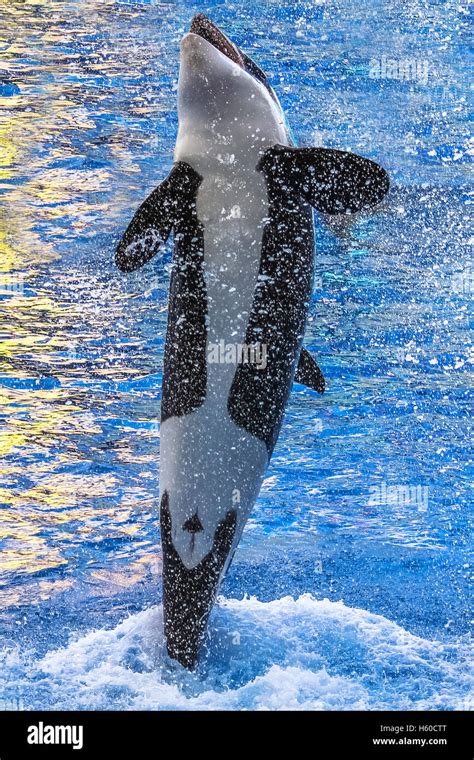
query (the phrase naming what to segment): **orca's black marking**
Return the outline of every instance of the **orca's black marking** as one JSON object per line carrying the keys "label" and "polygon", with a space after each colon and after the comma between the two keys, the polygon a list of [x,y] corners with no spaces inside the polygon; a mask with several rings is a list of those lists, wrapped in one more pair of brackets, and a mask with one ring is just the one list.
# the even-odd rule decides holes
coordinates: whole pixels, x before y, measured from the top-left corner
{"label": "orca's black marking", "polygon": [[204,274],[204,235],[203,226],[198,220],[196,208],[196,197],[201,178],[190,166],[188,172],[192,178],[187,196],[181,198],[181,213],[175,227],[175,245],[169,295],[168,322],[165,346],[161,412],[161,423],[173,416],[179,417],[190,413],[203,404],[206,396],[207,372],[206,350],[207,332],[206,322],[207,308],[207,295]]}
{"label": "orca's black marking", "polygon": [[203,531],[203,526],[196,512],[192,517],[185,521],[183,525],[183,530],[194,534]]}
{"label": "orca's black marking", "polygon": [[182,416],[198,408],[205,400],[207,376],[206,363],[206,329],[207,299],[203,268],[204,244],[203,228],[197,217],[196,206],[196,196],[202,177],[186,162],[177,162],[168,176],[151,194],[137,210],[119,245],[116,254],[116,263],[121,270],[129,272],[141,267],[154,256],[173,230],[175,244],[170,289],[168,323],[165,350],[161,413],[161,422],[173,416]]}
{"label": "orca's black marking", "polygon": [[312,210],[294,189],[287,186],[285,178],[270,160],[259,165],[266,178],[269,204],[268,219],[263,231],[259,277],[246,335],[246,344],[251,345],[258,342],[267,346],[267,366],[263,370],[252,363],[239,365],[231,387],[228,403],[228,411],[234,422],[265,442],[270,457],[277,439],[294,376],[296,359],[301,348],[313,279],[314,259],[314,236]]}
{"label": "orca's black marking", "polygon": [[217,592],[219,580],[227,557],[230,551],[236,530],[237,518],[235,510],[228,511],[225,517],[217,526],[212,549],[195,568],[187,569],[184,565],[172,542],[172,522],[169,507],[169,497],[166,490],[162,496],[160,510],[161,537],[163,553],[163,605],[165,612],[165,633],[169,656],[191,670],[195,665],[204,636],[210,611]]}

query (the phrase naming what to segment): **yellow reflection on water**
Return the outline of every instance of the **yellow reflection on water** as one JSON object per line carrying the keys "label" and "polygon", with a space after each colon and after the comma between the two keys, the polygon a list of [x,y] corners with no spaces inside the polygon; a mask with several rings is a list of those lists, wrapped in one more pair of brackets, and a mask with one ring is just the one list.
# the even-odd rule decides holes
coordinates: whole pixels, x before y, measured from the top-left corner
{"label": "yellow reflection on water", "polygon": [[0,223],[0,272],[8,272],[16,267],[17,263],[17,253],[6,240],[6,231]]}
{"label": "yellow reflection on water", "polygon": [[17,156],[17,149],[11,139],[11,128],[9,124],[4,124],[0,123],[0,179],[10,178],[12,176],[11,167]]}
{"label": "yellow reflection on water", "polygon": [[28,586],[5,588],[0,588],[0,608],[4,608],[9,606],[25,604],[39,599],[46,600],[50,598],[55,594],[63,592],[72,587],[74,583],[69,579],[64,579],[53,581],[34,581],[32,578]]}
{"label": "yellow reflection on water", "polygon": [[[21,435],[16,433],[4,432],[0,432],[0,456],[4,456],[9,453],[13,449],[18,448],[26,444],[28,439],[25,435]],[[1,469],[0,472],[1,475]]]}
{"label": "yellow reflection on water", "polygon": [[[0,35],[2,46],[2,72],[21,89],[17,96],[0,98],[0,336],[0,536],[2,543],[0,570],[7,586],[0,595],[0,605],[41,599],[70,587],[72,581],[34,578],[39,571],[60,569],[62,574],[83,566],[79,555],[86,543],[94,557],[85,563],[97,588],[120,589],[159,571],[155,548],[140,540],[144,524],[152,519],[154,500],[142,478],[129,483],[119,497],[120,479],[110,472],[110,449],[116,462],[156,465],[157,445],[135,450],[126,424],[109,440],[103,435],[101,418],[116,401],[114,393],[95,396],[90,388],[90,360],[82,358],[82,345],[99,344],[114,328],[118,315],[104,308],[110,283],[90,285],[90,273],[70,270],[67,257],[75,258],[77,235],[94,237],[97,220],[113,213],[104,197],[116,178],[111,170],[84,161],[97,127],[97,114],[108,114],[107,86],[84,88],[84,79],[113,77],[126,64],[131,71],[139,69],[125,40],[123,58],[112,50],[81,52],[57,18],[70,6],[60,0],[30,0],[20,3],[0,0]],[[110,162],[138,175],[141,168],[120,124],[105,134]],[[107,6],[115,13],[115,2],[83,1],[84,23],[77,16],[74,34],[88,38],[98,16],[104,19],[108,30]],[[121,538],[116,554],[126,558],[119,566],[101,567],[116,551],[101,555],[101,541]],[[117,367],[99,359],[91,369],[102,382],[118,380]],[[145,103],[130,104],[130,113],[151,111]],[[131,366],[121,366],[121,379],[138,372]],[[78,353],[71,360],[71,341],[77,342]],[[103,460],[108,472],[97,472],[96,464]]]}

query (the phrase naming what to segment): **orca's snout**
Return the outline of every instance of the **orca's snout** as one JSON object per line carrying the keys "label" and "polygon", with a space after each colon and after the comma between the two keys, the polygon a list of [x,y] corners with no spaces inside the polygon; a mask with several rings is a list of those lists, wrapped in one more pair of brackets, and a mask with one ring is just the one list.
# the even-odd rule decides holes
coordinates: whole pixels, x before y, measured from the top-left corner
{"label": "orca's snout", "polygon": [[193,16],[191,21],[190,32],[199,33],[199,29],[205,26],[213,27],[213,28],[217,29],[216,25],[203,13],[198,13]]}
{"label": "orca's snout", "polygon": [[202,13],[198,13],[192,18],[190,29],[190,33],[196,34],[214,46],[218,50],[239,66],[244,69],[244,64],[242,56],[239,50],[209,18]]}
{"label": "orca's snout", "polygon": [[195,667],[205,634],[209,614],[217,593],[223,570],[230,552],[235,534],[237,519],[235,510],[230,510],[217,527],[212,548],[196,567],[190,569],[185,566],[173,544],[171,515],[169,508],[169,494],[165,491],[161,499],[160,518],[163,559],[163,597],[164,625],[168,654],[186,668],[192,671]]}

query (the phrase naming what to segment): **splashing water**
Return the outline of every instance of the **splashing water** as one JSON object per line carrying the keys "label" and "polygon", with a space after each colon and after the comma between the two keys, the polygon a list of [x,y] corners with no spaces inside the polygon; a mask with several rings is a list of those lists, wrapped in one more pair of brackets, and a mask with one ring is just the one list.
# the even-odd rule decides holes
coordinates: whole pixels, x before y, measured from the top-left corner
{"label": "splashing water", "polygon": [[467,7],[462,3],[339,0],[307,3],[210,4],[202,8],[268,72],[299,144],[349,149],[380,162],[393,179],[390,198],[376,214],[356,219],[351,228],[317,218],[316,285],[305,343],[315,352],[329,384],[323,399],[296,384],[268,475],[211,619],[209,639],[197,674],[187,674],[165,657],[162,637],[158,503],[159,406],[170,256],[126,278],[113,269],[112,252],[135,208],[169,171],[176,132],[176,95],[179,41],[195,8],[189,3],[58,1],[0,2],[0,315],[2,342],[0,374],[1,664],[0,697],[5,708],[198,709],[459,709],[469,707],[469,483],[468,460],[471,351],[469,337],[472,286],[471,243],[467,236],[469,144],[467,126]]}

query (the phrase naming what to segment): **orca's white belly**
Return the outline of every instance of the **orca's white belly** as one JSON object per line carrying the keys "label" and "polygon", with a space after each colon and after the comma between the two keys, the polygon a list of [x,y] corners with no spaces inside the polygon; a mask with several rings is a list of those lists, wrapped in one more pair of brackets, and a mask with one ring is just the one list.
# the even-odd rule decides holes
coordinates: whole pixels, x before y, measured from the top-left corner
{"label": "orca's white belly", "polygon": [[[226,363],[221,353],[218,361],[206,361],[207,376],[205,401],[198,409],[184,416],[168,418],[162,423],[160,437],[160,491],[168,493],[173,543],[185,566],[192,569],[211,551],[217,526],[231,508],[236,511],[237,523],[233,546],[237,545],[247,518],[257,497],[268,461],[268,451],[265,443],[234,423],[228,414],[227,403],[237,366],[234,362]],[[204,176],[197,195],[197,213],[204,230],[204,254],[203,261],[207,303],[207,357],[216,346],[238,346],[244,343],[259,273],[262,235],[268,210],[267,189],[261,174],[251,167],[240,174],[232,171]],[[191,533],[182,527],[193,515],[198,515],[203,531]]]}

